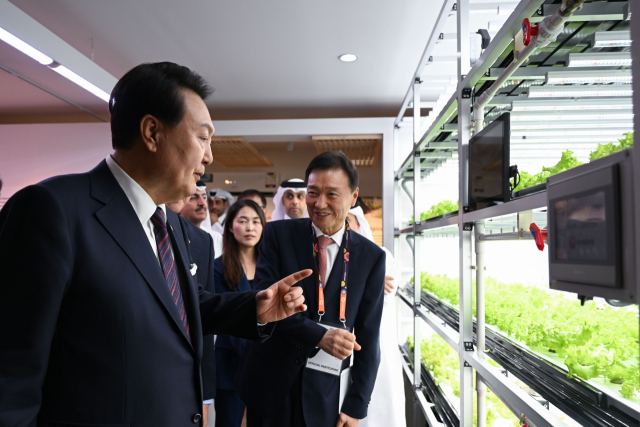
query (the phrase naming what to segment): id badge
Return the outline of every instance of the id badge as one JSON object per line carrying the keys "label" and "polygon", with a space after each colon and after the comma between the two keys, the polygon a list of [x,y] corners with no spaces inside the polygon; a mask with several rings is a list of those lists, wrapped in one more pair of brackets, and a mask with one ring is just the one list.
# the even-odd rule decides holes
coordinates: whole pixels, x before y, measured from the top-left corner
{"label": "id badge", "polygon": [[[342,363],[343,361],[329,354],[322,350],[319,350],[315,357],[307,359],[306,368],[315,370],[336,376],[340,376]],[[334,330],[340,328],[319,323],[319,325],[329,330]]]}

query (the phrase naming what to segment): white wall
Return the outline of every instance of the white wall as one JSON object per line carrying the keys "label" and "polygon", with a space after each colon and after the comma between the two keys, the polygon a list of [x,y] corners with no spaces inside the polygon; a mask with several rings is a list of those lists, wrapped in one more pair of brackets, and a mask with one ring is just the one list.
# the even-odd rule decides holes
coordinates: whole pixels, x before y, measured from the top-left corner
{"label": "white wall", "polygon": [[110,127],[108,123],[77,123],[75,124],[39,124],[17,125],[0,125],[0,178],[3,182],[2,193],[2,201],[6,199],[22,188],[53,176],[64,174],[85,172],[90,170],[112,152]]}

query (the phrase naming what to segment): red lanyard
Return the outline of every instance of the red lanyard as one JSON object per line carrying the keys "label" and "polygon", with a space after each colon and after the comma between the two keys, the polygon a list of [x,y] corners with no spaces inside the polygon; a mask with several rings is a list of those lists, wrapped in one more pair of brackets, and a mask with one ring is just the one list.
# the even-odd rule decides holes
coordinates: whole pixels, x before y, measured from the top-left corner
{"label": "red lanyard", "polygon": [[[346,330],[346,311],[347,289],[347,282],[349,258],[349,246],[350,228],[348,222],[345,221],[345,230],[343,238],[344,243],[343,258],[343,265],[341,286],[340,295],[340,311],[339,318]],[[320,275],[319,271],[317,255],[319,250],[317,237],[312,223],[311,228],[314,252],[314,258],[317,275],[316,280],[318,288],[318,314],[319,318],[318,322],[320,322],[322,317],[325,313],[324,294],[324,286],[326,282]]]}

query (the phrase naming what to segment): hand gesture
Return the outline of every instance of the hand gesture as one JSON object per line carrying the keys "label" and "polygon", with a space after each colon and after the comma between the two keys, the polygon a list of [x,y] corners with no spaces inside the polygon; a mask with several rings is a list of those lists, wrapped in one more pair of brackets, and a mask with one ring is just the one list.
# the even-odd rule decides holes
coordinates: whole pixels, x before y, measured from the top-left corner
{"label": "hand gesture", "polygon": [[359,423],[359,419],[352,418],[347,415],[343,413],[340,413],[339,416],[336,426],[337,427],[357,427]]}
{"label": "hand gesture", "polygon": [[359,351],[361,347],[356,341],[355,335],[344,329],[334,329],[327,331],[318,345],[318,347],[327,353],[341,360],[345,359],[351,355],[353,350]]}
{"label": "hand gesture", "polygon": [[299,287],[291,287],[297,282],[311,275],[313,271],[310,269],[306,269],[293,274],[279,281],[256,295],[257,307],[257,319],[259,323],[264,323],[275,322],[286,318],[298,312],[306,311],[307,307],[304,303],[305,299],[303,295],[303,290]]}
{"label": "hand gesture", "polygon": [[385,276],[385,292],[384,290],[385,295],[388,295],[392,293],[395,287],[392,282],[393,282],[394,278],[389,276]]}

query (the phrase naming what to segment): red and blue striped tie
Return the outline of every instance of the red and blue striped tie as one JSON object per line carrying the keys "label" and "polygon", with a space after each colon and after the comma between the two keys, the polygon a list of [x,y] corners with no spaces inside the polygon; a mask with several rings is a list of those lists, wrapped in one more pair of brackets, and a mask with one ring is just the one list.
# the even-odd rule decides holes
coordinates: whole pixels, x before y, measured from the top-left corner
{"label": "red and blue striped tie", "polygon": [[187,335],[190,340],[189,325],[181,293],[181,290],[174,261],[172,254],[168,232],[166,226],[166,221],[162,209],[158,207],[153,215],[151,219],[153,223],[156,242],[161,265],[168,286],[174,302],[179,310],[179,314]]}

